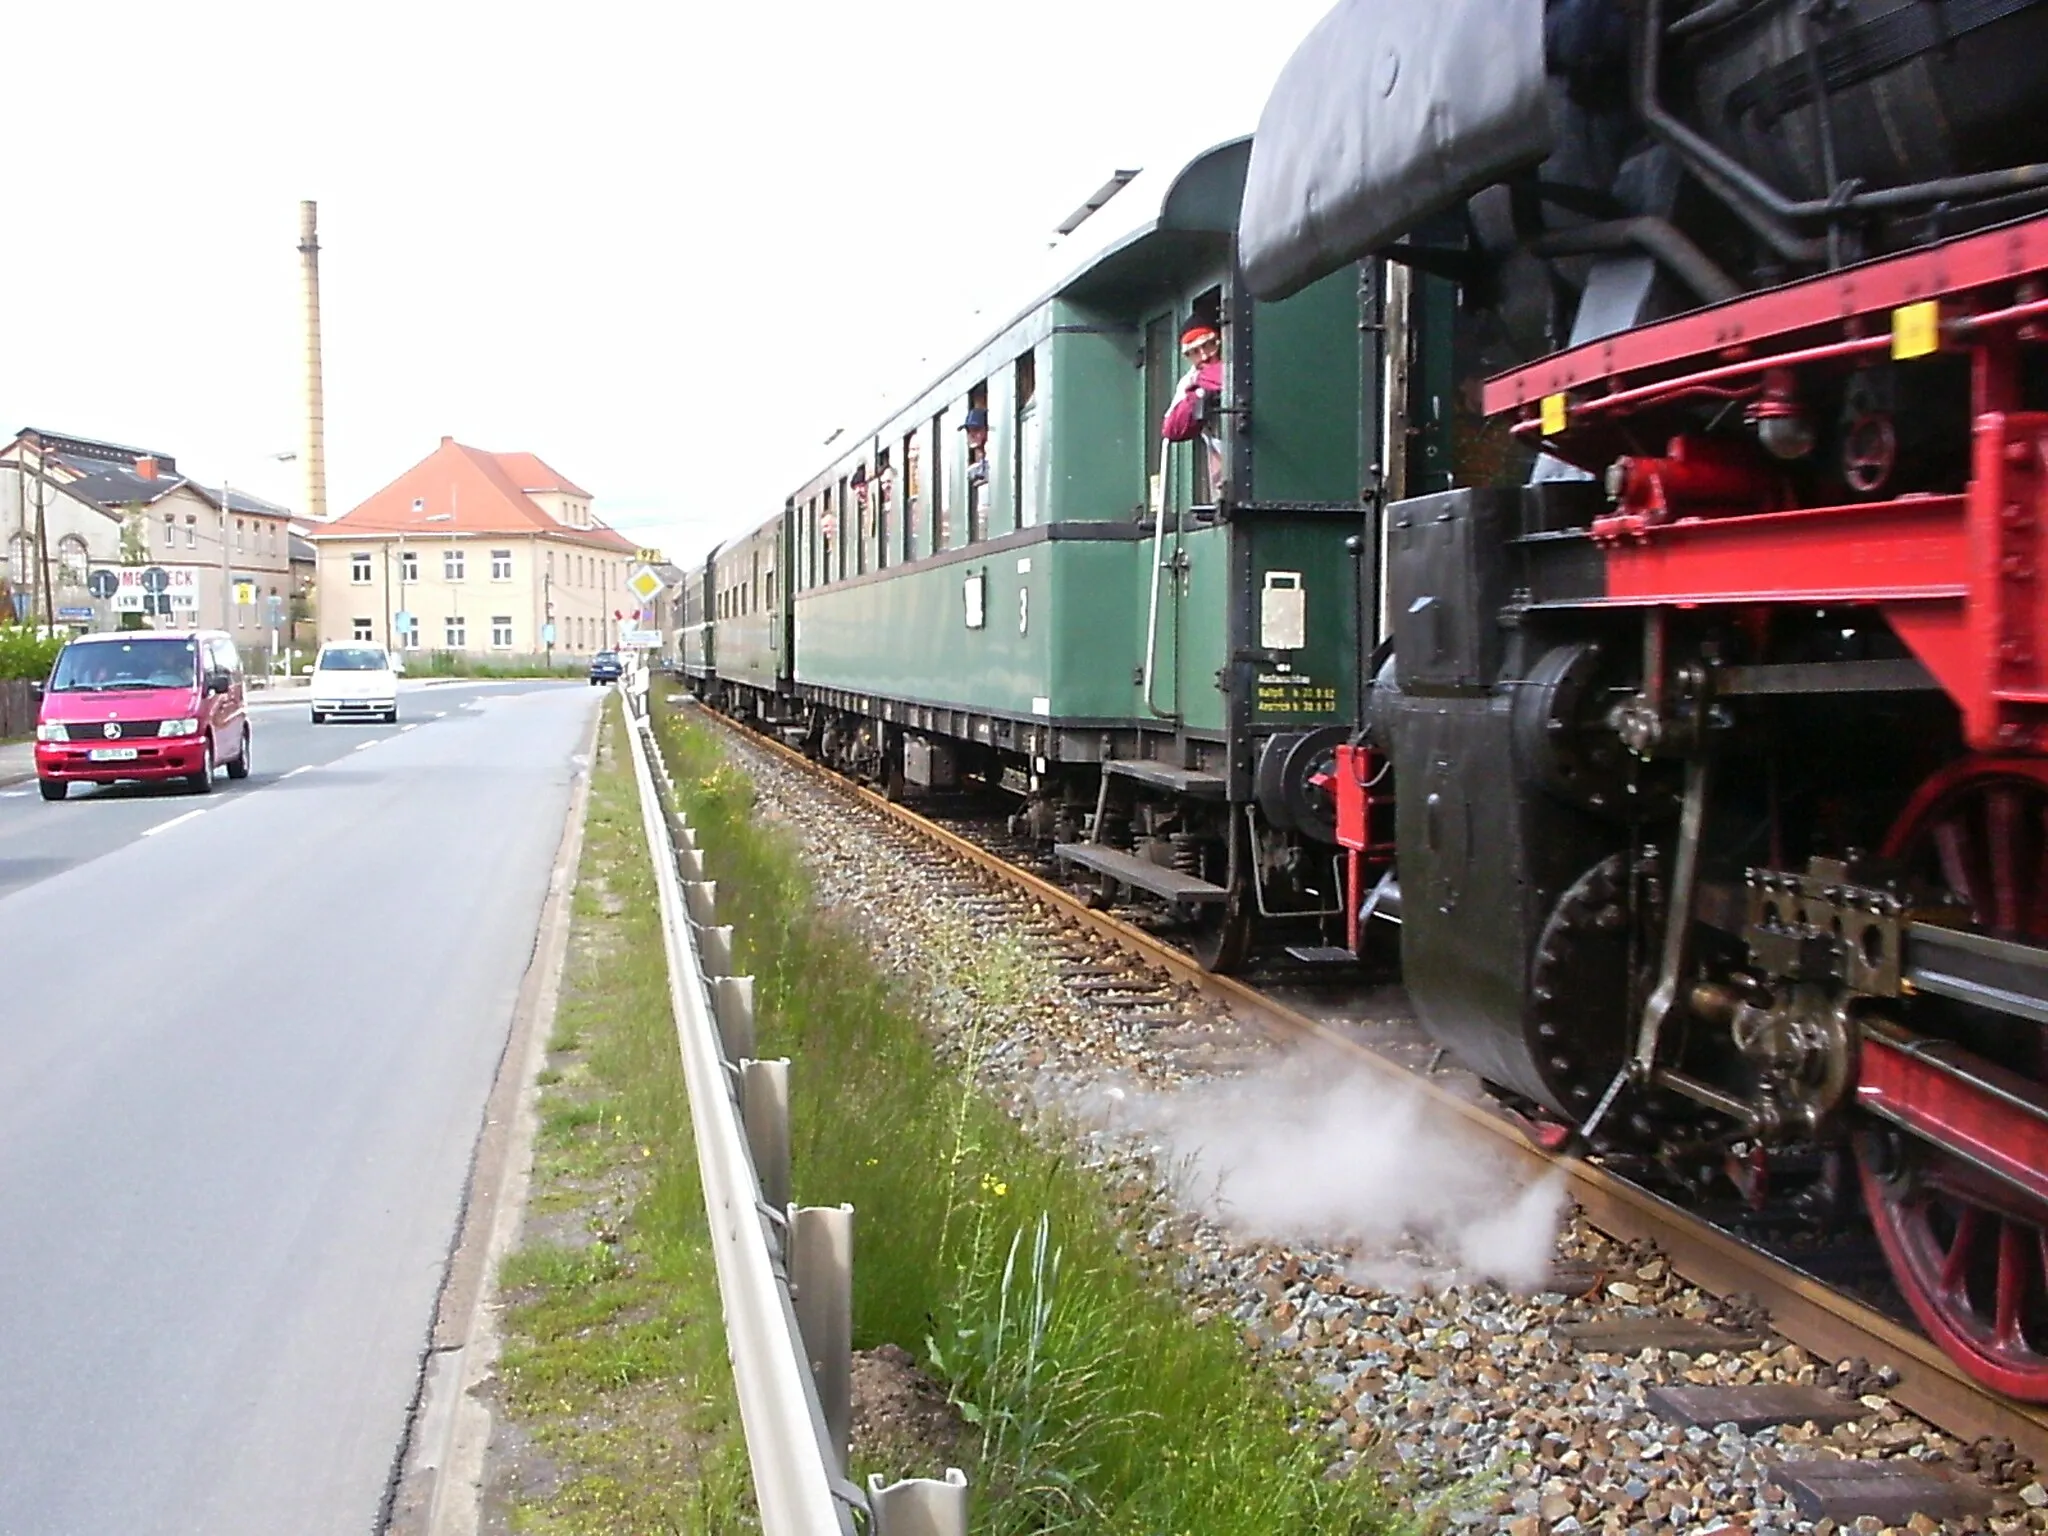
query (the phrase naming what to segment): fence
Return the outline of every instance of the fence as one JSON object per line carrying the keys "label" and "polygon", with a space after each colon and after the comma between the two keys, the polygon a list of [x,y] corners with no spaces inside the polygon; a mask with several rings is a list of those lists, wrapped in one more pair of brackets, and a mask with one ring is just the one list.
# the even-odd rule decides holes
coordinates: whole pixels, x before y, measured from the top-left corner
{"label": "fence", "polygon": [[0,741],[29,735],[35,727],[38,706],[28,680],[0,680]]}
{"label": "fence", "polygon": [[704,880],[703,855],[681,814],[647,707],[648,672],[637,668],[621,688],[646,834],[655,871],[670,985],[739,1404],[765,1536],[853,1536],[859,1512],[872,1536],[966,1536],[967,1480],[954,1468],[944,1480],[908,1479],[887,1485],[873,1475],[863,1493],[846,1476],[851,1417],[852,1206],[798,1207],[791,1204],[787,1060],[755,1060],[753,978],[732,975],[732,928],[716,925],[716,883]]}

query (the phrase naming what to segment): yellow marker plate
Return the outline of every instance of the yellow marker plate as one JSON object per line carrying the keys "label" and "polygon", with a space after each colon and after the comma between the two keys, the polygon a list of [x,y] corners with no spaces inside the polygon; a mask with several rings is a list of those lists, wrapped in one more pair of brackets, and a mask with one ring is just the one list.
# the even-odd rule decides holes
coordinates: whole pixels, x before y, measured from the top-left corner
{"label": "yellow marker plate", "polygon": [[1566,429],[1568,412],[1566,395],[1561,392],[1543,396],[1540,409],[1540,425],[1542,434],[1547,437],[1559,435]]}
{"label": "yellow marker plate", "polygon": [[1930,355],[1938,351],[1940,343],[1940,318],[1938,301],[1930,300],[1899,307],[1892,312],[1892,340],[1891,355],[1896,360],[1905,360]]}

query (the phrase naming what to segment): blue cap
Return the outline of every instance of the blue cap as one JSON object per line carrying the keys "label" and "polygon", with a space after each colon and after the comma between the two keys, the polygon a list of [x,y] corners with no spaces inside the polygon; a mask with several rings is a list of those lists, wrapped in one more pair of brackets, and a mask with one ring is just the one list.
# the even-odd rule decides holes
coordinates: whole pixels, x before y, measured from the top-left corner
{"label": "blue cap", "polygon": [[988,412],[979,406],[968,410],[962,423],[962,430],[980,429],[985,431],[988,427]]}

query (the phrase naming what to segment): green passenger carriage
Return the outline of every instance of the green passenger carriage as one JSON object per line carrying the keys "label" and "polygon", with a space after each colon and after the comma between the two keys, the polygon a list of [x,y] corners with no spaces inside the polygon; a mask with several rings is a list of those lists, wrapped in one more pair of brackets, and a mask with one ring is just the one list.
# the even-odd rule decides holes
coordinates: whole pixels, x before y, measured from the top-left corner
{"label": "green passenger carriage", "polygon": [[[1222,966],[1240,958],[1255,914],[1308,929],[1341,919],[1327,773],[1332,749],[1359,716],[1361,410],[1378,362],[1361,355],[1357,273],[1345,270],[1278,304],[1254,302],[1237,281],[1233,241],[1250,140],[1208,150],[1171,176],[1141,174],[1107,199],[1097,252],[899,411],[796,490],[778,516],[709,560],[709,653],[685,640],[686,671],[721,704],[779,729],[835,765],[890,787],[946,788],[966,776],[1006,786],[1022,800],[1015,826],[1052,844],[1079,880],[1162,903],[1193,928],[1204,957]],[[1187,315],[1211,316],[1223,334],[1225,391],[1197,443],[1163,443],[1160,424],[1186,367],[1176,341]]]}

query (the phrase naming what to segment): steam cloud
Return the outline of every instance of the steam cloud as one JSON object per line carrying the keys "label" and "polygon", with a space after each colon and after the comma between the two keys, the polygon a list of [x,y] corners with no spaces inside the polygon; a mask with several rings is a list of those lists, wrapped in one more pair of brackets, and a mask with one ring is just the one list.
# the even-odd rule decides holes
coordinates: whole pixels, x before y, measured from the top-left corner
{"label": "steam cloud", "polygon": [[1385,1290],[1431,1289],[1485,1278],[1517,1291],[1539,1290],[1551,1264],[1564,1202],[1563,1176],[1552,1173],[1532,1182],[1501,1150],[1413,1090],[1326,1058],[1288,1062],[1266,1073],[1212,1082],[1169,1096],[1134,1096],[1122,1106],[1133,1121],[1153,1136],[1182,1183],[1181,1196],[1236,1238],[1328,1245],[1348,1252],[1353,1280]]}

